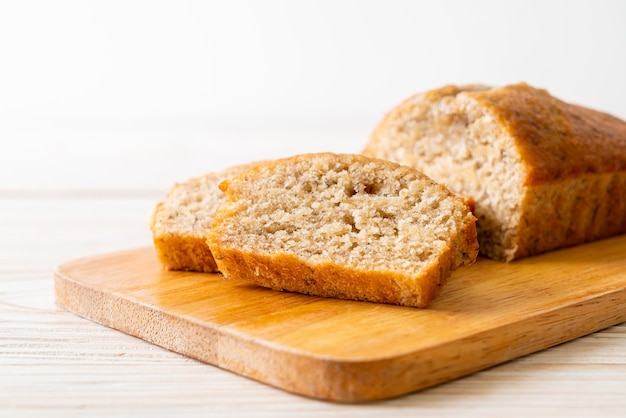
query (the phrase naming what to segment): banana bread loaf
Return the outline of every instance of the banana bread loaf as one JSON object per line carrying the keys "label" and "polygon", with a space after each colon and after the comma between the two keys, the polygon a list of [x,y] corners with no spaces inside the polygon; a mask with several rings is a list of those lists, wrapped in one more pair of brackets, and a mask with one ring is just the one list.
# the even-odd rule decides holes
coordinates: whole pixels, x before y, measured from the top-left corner
{"label": "banana bread loaf", "polygon": [[449,86],[413,96],[388,113],[373,133],[363,153],[414,167],[458,193],[473,197],[481,253],[494,259],[507,261],[626,232],[626,122],[610,115],[565,102],[553,97],[545,90],[533,88],[524,83],[498,88],[479,86]]}

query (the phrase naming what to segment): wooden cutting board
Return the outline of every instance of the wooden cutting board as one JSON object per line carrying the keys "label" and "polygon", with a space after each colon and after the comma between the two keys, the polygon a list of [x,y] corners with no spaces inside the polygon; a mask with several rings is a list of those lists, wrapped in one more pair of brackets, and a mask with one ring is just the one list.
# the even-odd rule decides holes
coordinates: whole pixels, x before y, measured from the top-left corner
{"label": "wooden cutting board", "polygon": [[341,401],[361,401],[392,397],[447,381],[554,345],[626,321],[626,235],[505,264],[483,259],[454,273],[438,299],[427,309],[329,299],[273,291],[211,274],[163,271],[150,247],[72,261],[59,267],[55,274],[56,299],[59,305],[79,315],[169,349],[291,392],[317,398]]}

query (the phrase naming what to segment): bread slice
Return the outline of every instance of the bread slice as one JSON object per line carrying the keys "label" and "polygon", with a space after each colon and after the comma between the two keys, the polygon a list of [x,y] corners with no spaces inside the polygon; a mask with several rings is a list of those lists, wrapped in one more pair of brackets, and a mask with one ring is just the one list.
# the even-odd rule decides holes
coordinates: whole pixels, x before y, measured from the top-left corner
{"label": "bread slice", "polygon": [[425,307],[435,298],[451,272],[460,266],[474,263],[478,252],[474,217],[465,202],[445,188],[412,168],[360,155],[323,153],[300,155],[260,165],[221,184],[220,188],[225,192],[227,201],[216,213],[207,239],[218,266],[225,277],[236,277],[273,289],[329,297]]}
{"label": "bread slice", "polygon": [[225,200],[224,194],[219,188],[219,184],[226,179],[250,168],[253,164],[245,164],[228,168],[218,172],[212,172],[189,180],[183,183],[177,183],[168,191],[163,201],[158,203],[152,215],[150,226],[152,232],[154,245],[160,263],[169,270],[181,270],[203,272],[218,272],[216,264],[206,241],[206,233],[209,228],[216,210]]}
{"label": "bread slice", "polygon": [[497,88],[482,86],[451,86],[415,95],[391,110],[375,130],[363,153],[414,167],[458,193],[474,197],[475,211],[481,253],[494,259],[507,261],[626,232],[626,122],[609,115],[558,100],[542,89],[535,89],[524,83]]}

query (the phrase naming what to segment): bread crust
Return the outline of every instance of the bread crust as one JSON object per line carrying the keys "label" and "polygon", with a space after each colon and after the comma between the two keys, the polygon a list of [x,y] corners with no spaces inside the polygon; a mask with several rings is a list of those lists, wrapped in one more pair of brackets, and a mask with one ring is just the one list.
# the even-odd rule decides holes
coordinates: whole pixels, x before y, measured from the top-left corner
{"label": "bread crust", "polygon": [[441,257],[442,262],[429,264],[421,280],[407,284],[407,278],[395,272],[363,271],[347,268],[331,263],[319,265],[312,265],[305,263],[292,254],[280,253],[269,255],[243,251],[233,248],[218,248],[213,246],[213,252],[225,277],[241,279],[273,290],[294,292],[316,296],[418,307],[425,308],[438,296],[453,268],[454,258],[448,254]]}
{"label": "bread crust", "polygon": [[214,258],[207,244],[204,235],[198,236],[187,234],[165,234],[152,237],[158,260],[167,270],[190,271],[209,273],[213,273],[218,271]]}

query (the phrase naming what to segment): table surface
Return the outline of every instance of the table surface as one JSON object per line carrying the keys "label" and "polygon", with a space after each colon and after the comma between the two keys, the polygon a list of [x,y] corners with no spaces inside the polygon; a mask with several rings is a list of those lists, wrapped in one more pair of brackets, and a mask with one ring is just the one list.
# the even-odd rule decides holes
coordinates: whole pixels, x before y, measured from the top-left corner
{"label": "table surface", "polygon": [[41,416],[52,417],[95,416],[297,416],[301,417],[344,416],[531,416],[626,416],[626,323],[430,389],[385,401],[361,404],[337,404],[300,397],[190,359],[68,313],[55,305],[52,274],[58,264],[85,256],[151,245],[148,221],[153,206],[174,182],[236,163],[314,151],[359,152],[367,135],[367,129],[330,126],[251,127],[216,130],[200,124],[124,122],[112,127],[107,125],[58,123],[26,124],[15,122],[0,129],[0,417]]}

